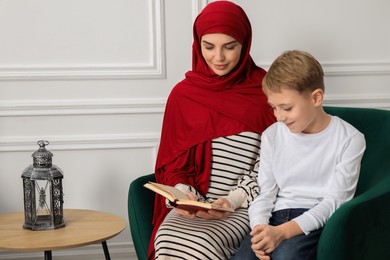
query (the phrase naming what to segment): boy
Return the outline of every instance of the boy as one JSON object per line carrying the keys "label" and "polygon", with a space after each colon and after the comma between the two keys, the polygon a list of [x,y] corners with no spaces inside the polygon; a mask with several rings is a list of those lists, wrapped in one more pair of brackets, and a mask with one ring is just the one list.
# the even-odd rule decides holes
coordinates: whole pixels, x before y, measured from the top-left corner
{"label": "boy", "polygon": [[[260,162],[258,178],[260,193],[250,206],[249,211],[252,238],[246,239],[249,256],[240,255],[245,247],[244,244],[236,256],[242,259],[271,259],[275,260],[300,259],[316,259],[317,245],[323,226],[335,210],[347,201],[353,198],[358,180],[361,160],[365,149],[364,135],[348,123],[337,117],[326,114],[322,106],[324,91],[323,71],[318,61],[308,53],[295,50],[285,52],[274,61],[263,81],[263,89],[278,121],[269,127],[262,135]],[[249,244],[253,251],[249,250]]]}

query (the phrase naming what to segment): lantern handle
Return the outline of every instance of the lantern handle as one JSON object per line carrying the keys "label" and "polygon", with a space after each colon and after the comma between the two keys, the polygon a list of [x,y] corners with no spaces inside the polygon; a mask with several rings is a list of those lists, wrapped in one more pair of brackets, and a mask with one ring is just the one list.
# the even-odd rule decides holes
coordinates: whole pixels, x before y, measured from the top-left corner
{"label": "lantern handle", "polygon": [[39,148],[44,148],[45,146],[49,144],[50,143],[46,140],[41,140],[36,143],[41,147]]}

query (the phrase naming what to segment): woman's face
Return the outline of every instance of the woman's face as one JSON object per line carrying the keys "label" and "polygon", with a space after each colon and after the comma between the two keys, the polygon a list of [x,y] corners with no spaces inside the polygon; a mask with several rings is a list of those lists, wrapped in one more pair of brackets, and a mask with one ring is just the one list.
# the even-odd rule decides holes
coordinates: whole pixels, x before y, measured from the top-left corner
{"label": "woman's face", "polygon": [[216,74],[220,76],[226,75],[234,69],[238,62],[239,62],[242,48],[242,45],[236,40],[232,37],[224,34],[214,33],[216,34],[207,34],[202,36],[201,41],[201,47],[202,55],[205,60],[207,64],[212,70]]}

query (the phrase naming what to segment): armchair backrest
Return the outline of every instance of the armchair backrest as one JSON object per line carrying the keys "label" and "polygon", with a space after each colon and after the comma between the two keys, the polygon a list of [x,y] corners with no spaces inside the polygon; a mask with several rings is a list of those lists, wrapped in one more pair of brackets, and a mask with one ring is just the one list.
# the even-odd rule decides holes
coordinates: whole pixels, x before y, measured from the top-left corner
{"label": "armchair backrest", "polygon": [[390,178],[390,126],[390,111],[385,110],[362,108],[324,107],[327,113],[338,116],[351,124],[364,134],[366,141],[366,150],[363,157],[360,175],[355,197],[361,194],[385,179],[386,178]]}
{"label": "armchair backrest", "polygon": [[358,129],[365,135],[366,143],[366,150],[363,157],[360,175],[356,193],[354,198],[346,203],[336,210],[325,225],[318,244],[317,259],[322,260],[365,259],[389,259],[390,225],[390,174],[390,111],[374,109],[354,108],[344,108],[328,107],[324,109],[330,114],[336,115],[350,123]]}

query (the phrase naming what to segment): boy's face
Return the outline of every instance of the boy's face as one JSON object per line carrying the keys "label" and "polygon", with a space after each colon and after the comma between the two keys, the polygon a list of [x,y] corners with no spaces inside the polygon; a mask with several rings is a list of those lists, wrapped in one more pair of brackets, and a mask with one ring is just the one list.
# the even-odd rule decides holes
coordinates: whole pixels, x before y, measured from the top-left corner
{"label": "boy's face", "polygon": [[282,87],[281,92],[276,92],[266,91],[268,102],[271,106],[273,108],[274,114],[278,122],[283,122],[289,129],[292,133],[296,133],[300,132],[309,134],[318,132],[316,125],[316,115],[318,104],[315,93],[322,90],[317,89],[312,93],[300,93],[294,90],[284,89]]}

